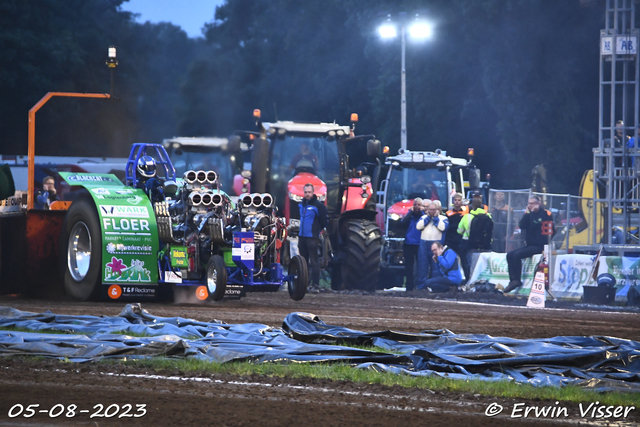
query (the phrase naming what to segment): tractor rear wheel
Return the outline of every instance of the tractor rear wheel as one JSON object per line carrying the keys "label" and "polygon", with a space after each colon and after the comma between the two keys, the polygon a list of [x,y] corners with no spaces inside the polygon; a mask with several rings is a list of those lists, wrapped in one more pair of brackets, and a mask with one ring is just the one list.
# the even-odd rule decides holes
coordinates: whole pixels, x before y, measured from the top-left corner
{"label": "tractor rear wheel", "polygon": [[93,201],[87,197],[82,197],[73,202],[67,213],[62,226],[59,263],[62,273],[66,293],[72,297],[81,301],[94,300],[100,298],[101,282],[102,238],[97,209]]}
{"label": "tractor rear wheel", "polygon": [[289,266],[288,273],[292,278],[288,281],[288,291],[291,298],[296,301],[302,300],[305,296],[309,279],[308,278],[308,270],[306,261],[301,255],[297,255],[292,258]]}
{"label": "tractor rear wheel", "polygon": [[219,301],[224,297],[226,289],[227,279],[228,281],[227,269],[223,258],[219,255],[214,255],[210,257],[207,266],[207,289],[209,294],[209,298],[215,301]]}
{"label": "tractor rear wheel", "polygon": [[341,267],[343,287],[348,288],[352,288],[369,291],[375,291],[378,285],[380,268],[381,231],[375,222],[363,219],[351,219],[346,222],[345,245],[344,249],[347,254]]}

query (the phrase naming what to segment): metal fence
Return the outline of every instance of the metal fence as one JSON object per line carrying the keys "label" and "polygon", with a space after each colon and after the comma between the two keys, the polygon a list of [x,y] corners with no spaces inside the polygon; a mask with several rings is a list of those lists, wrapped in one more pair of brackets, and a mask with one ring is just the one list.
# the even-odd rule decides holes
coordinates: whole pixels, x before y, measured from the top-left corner
{"label": "metal fence", "polygon": [[[539,196],[542,201],[542,208],[549,210],[552,214],[556,232],[552,240],[552,247],[561,252],[572,250],[573,246],[580,245],[590,245],[594,243],[592,228],[589,223],[592,217],[593,199],[563,194],[536,193],[529,190],[497,190],[490,190],[488,207],[494,222],[492,251],[503,253],[524,246],[524,236],[518,225],[527,207],[528,199],[533,195]],[[597,227],[601,235],[602,224]]]}

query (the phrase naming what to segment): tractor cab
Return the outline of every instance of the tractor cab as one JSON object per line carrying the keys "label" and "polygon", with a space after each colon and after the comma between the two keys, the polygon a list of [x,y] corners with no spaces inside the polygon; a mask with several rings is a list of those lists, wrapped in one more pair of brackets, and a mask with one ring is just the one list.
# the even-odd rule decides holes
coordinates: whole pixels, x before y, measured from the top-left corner
{"label": "tractor cab", "polygon": [[322,123],[316,124],[284,122],[263,123],[270,141],[269,166],[267,179],[272,193],[285,196],[276,199],[279,208],[287,218],[299,219],[298,204],[303,199],[303,185],[312,184],[317,198],[326,204],[329,211],[334,213],[340,210],[338,191],[340,184],[340,164],[341,152],[338,131],[340,136],[348,134],[349,128],[331,124]]}
{"label": "tractor cab", "polygon": [[387,169],[386,179],[382,180],[378,194],[376,208],[378,212],[378,224],[383,233],[383,239],[381,255],[381,267],[384,272],[394,268],[401,269],[404,264],[402,252],[402,247],[406,231],[401,225],[401,220],[411,208],[415,199],[439,201],[445,210],[452,206],[454,194],[458,192],[465,195],[466,188],[463,171],[469,170],[469,177],[478,175],[477,170],[470,160],[451,157],[444,151],[438,149],[434,152],[406,150],[395,156],[388,157],[385,162]]}
{"label": "tractor cab", "polygon": [[253,154],[251,180],[252,191],[268,192],[274,195],[279,214],[284,216],[288,229],[288,238],[282,249],[283,264],[296,253],[299,222],[299,205],[303,200],[305,184],[312,184],[317,198],[327,206],[329,223],[321,237],[320,265],[324,267],[331,266],[331,286],[335,289],[350,287],[362,289],[373,289],[377,283],[378,277],[380,233],[375,223],[376,210],[373,195],[372,175],[379,163],[363,162],[356,168],[349,169],[349,154],[363,153],[362,146],[366,142],[366,156],[377,159],[380,152],[380,142],[372,135],[353,136],[357,114],[351,114],[351,126],[342,126],[335,123],[314,123],[285,121],[261,122],[259,109],[254,114],[259,131],[259,137],[253,139]]}

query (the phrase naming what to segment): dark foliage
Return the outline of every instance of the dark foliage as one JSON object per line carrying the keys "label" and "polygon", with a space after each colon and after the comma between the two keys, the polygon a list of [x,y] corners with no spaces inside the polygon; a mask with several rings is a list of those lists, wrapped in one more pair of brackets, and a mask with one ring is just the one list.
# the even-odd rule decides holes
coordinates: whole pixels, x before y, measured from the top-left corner
{"label": "dark foliage", "polygon": [[456,156],[464,156],[468,147],[475,147],[479,167],[492,175],[494,187],[529,187],[531,167],[544,162],[548,171],[551,192],[576,192],[583,171],[591,167],[598,126],[598,32],[604,25],[604,7],[582,7],[579,0],[435,0],[428,2],[413,0],[227,0],[205,26],[205,39],[189,39],[178,27],[168,24],[136,24],[129,13],[118,10],[123,0],[5,0],[0,3],[0,48],[2,52],[0,98],[0,153],[26,154],[28,110],[49,91],[109,92],[109,72],[105,65],[107,45],[117,45],[120,64],[115,73],[115,93],[120,101],[53,99],[39,112],[36,131],[38,155],[126,155],[131,142],[156,142],[172,136],[226,135],[236,129],[253,129],[251,110],[261,108],[265,119],[347,122],[352,111],[360,114],[359,133],[374,133],[395,152],[400,147],[400,40],[382,41],[375,30],[388,14],[397,17],[399,12],[419,13],[435,24],[434,39],[419,44],[407,39],[406,55],[408,148],[426,150],[443,149]]}

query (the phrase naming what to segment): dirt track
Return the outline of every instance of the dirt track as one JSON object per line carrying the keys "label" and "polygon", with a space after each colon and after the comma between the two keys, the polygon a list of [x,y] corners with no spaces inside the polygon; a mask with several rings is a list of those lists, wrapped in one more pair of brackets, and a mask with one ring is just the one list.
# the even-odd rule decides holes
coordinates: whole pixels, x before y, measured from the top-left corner
{"label": "dirt track", "polygon": [[[94,364],[65,364],[54,361],[29,362],[9,359],[0,361],[0,425],[222,425],[226,426],[285,425],[448,425],[540,425],[543,421],[534,417],[514,419],[509,417],[515,403],[537,406],[566,406],[569,416],[544,420],[544,425],[596,421],[581,419],[578,405],[550,402],[530,402],[488,397],[456,394],[308,379],[300,380],[274,378],[214,376],[188,379],[180,372],[147,372],[131,367],[110,368]],[[293,302],[285,292],[266,294],[249,294],[246,298],[206,304],[143,304],[153,315],[186,317],[206,321],[216,318],[231,323],[262,323],[279,327],[286,315],[295,311],[312,312],[328,323],[363,331],[392,330],[413,332],[445,328],[457,333],[480,333],[518,338],[532,338],[565,335],[603,335],[640,340],[638,310],[623,311],[613,308],[609,311],[597,311],[562,303],[553,303],[564,308],[538,310],[505,304],[524,305],[524,301],[498,296],[458,297],[468,299],[493,300],[493,305],[437,299],[425,294],[410,297],[369,295],[321,294],[308,295],[300,302]],[[124,306],[123,302],[87,303],[60,301],[27,300],[16,296],[0,296],[0,304],[26,311],[117,316]],[[50,409],[57,404],[78,406],[77,410],[90,410],[72,417],[52,418],[49,413],[38,413],[31,418],[7,416],[15,404],[39,404],[38,410]],[[136,414],[135,404],[146,404],[145,416],[118,418],[126,404],[134,405],[131,414]],[[98,403],[119,412],[112,418],[89,418]],[[489,418],[483,414],[494,401],[505,408],[499,416]],[[640,422],[639,410],[632,410],[625,420],[623,426]]]}

